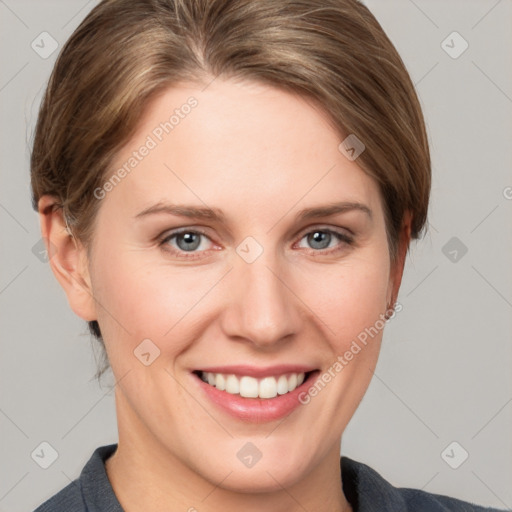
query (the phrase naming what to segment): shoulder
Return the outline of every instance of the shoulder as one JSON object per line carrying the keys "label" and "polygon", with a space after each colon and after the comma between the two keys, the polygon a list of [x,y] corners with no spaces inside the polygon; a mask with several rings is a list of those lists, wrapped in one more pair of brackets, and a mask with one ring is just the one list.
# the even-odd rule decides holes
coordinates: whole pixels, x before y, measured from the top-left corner
{"label": "shoulder", "polygon": [[482,506],[455,498],[443,495],[435,494],[420,490],[405,488],[398,488],[397,491],[401,493],[410,510],[426,511],[453,512],[500,512],[498,509]]}
{"label": "shoulder", "polygon": [[123,512],[114,494],[106,473],[104,464],[107,458],[114,453],[117,448],[117,443],[96,448],[92,455],[81,471],[80,476],[39,506],[34,512],[92,512],[93,509],[99,512],[107,511],[112,512]]}
{"label": "shoulder", "polygon": [[384,479],[381,475],[369,466],[346,457],[341,457],[340,461],[342,473],[342,480],[343,490],[349,502],[353,505],[354,511],[361,512],[439,512],[503,512],[498,509],[484,507],[447,496],[431,493],[417,489],[395,487]]}
{"label": "shoulder", "polygon": [[33,511],[36,512],[86,512],[87,510],[82,494],[80,486],[79,479],[76,479],[42,504],[38,508]]}

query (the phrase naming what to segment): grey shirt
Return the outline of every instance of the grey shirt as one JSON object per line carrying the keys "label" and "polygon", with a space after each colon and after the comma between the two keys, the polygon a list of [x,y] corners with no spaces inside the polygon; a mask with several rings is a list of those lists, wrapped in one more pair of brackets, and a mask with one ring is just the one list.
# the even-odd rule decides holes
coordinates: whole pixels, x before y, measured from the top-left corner
{"label": "grey shirt", "polygon": [[[364,464],[343,456],[340,460],[342,475],[343,492],[355,512],[486,512],[499,512],[498,509],[486,508],[446,496],[433,494],[420,490],[394,487],[380,476],[376,471]],[[79,477],[37,508],[34,512],[124,512],[114,493],[105,469],[105,461],[117,450],[117,443],[97,448],[83,469]]]}

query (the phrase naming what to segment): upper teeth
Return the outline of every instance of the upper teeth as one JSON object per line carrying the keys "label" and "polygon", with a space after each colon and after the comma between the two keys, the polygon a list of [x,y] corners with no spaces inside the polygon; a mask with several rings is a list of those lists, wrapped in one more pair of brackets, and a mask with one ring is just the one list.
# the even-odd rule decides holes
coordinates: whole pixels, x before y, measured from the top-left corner
{"label": "upper teeth", "polygon": [[211,385],[230,394],[239,394],[243,397],[254,398],[272,398],[290,392],[303,383],[305,377],[305,373],[293,373],[276,377],[271,376],[260,379],[248,376],[237,377],[235,374],[225,374],[205,372],[201,372],[201,379]]}

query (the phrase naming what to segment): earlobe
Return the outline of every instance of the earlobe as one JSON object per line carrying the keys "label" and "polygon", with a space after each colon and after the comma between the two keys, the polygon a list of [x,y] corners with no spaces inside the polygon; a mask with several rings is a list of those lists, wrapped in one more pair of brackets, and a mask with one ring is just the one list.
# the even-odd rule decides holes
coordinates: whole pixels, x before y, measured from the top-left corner
{"label": "earlobe", "polygon": [[41,232],[48,252],[48,260],[54,274],[66,294],[71,308],[78,316],[87,321],[96,320],[95,302],[93,296],[87,262],[87,256],[85,248],[76,239],[68,228],[64,218],[62,208],[58,207],[55,197],[45,195],[40,198],[38,205],[39,216]]}

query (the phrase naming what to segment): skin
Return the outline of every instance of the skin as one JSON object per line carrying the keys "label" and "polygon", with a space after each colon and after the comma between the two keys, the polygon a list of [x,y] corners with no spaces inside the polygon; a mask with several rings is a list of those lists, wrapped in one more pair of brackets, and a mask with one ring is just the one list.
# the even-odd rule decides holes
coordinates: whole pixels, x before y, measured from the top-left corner
{"label": "skin", "polygon": [[[123,508],[128,512],[148,510],[248,511],[353,510],[342,492],[339,459],[341,435],[365,394],[378,359],[382,330],[316,396],[281,420],[254,424],[226,415],[199,392],[190,370],[221,364],[248,364],[263,366],[285,363],[304,363],[326,371],[366,327],[372,326],[396,299],[410,237],[410,215],[405,215],[396,264],[391,264],[381,197],[376,182],[337,149],[342,139],[321,110],[302,98],[261,83],[217,79],[204,90],[196,84],[182,84],[166,91],[150,103],[134,137],[119,153],[111,171],[121,166],[171,112],[193,95],[199,103],[123,180],[104,196],[96,222],[90,260],[83,246],[67,233],[60,213],[41,213],[54,199],[45,195],[39,203],[42,234],[57,248],[49,262],[75,313],[85,320],[99,321],[116,382],[115,395],[119,434],[119,449],[106,463],[108,477]],[[164,213],[135,220],[136,214],[160,201],[223,209],[227,222],[188,219]],[[294,217],[302,209],[340,201],[357,202],[369,207],[371,215],[357,209],[299,222]],[[176,237],[160,246],[157,238],[181,227],[204,230],[200,245],[187,252],[182,238]],[[149,366],[142,365],[132,351],[148,337],[160,349],[160,356]],[[257,240],[264,252],[250,264],[235,251],[248,235]],[[249,469],[235,455],[249,440],[262,452],[262,459]],[[322,246],[307,234],[330,227],[352,237],[352,244],[333,236]]]}

